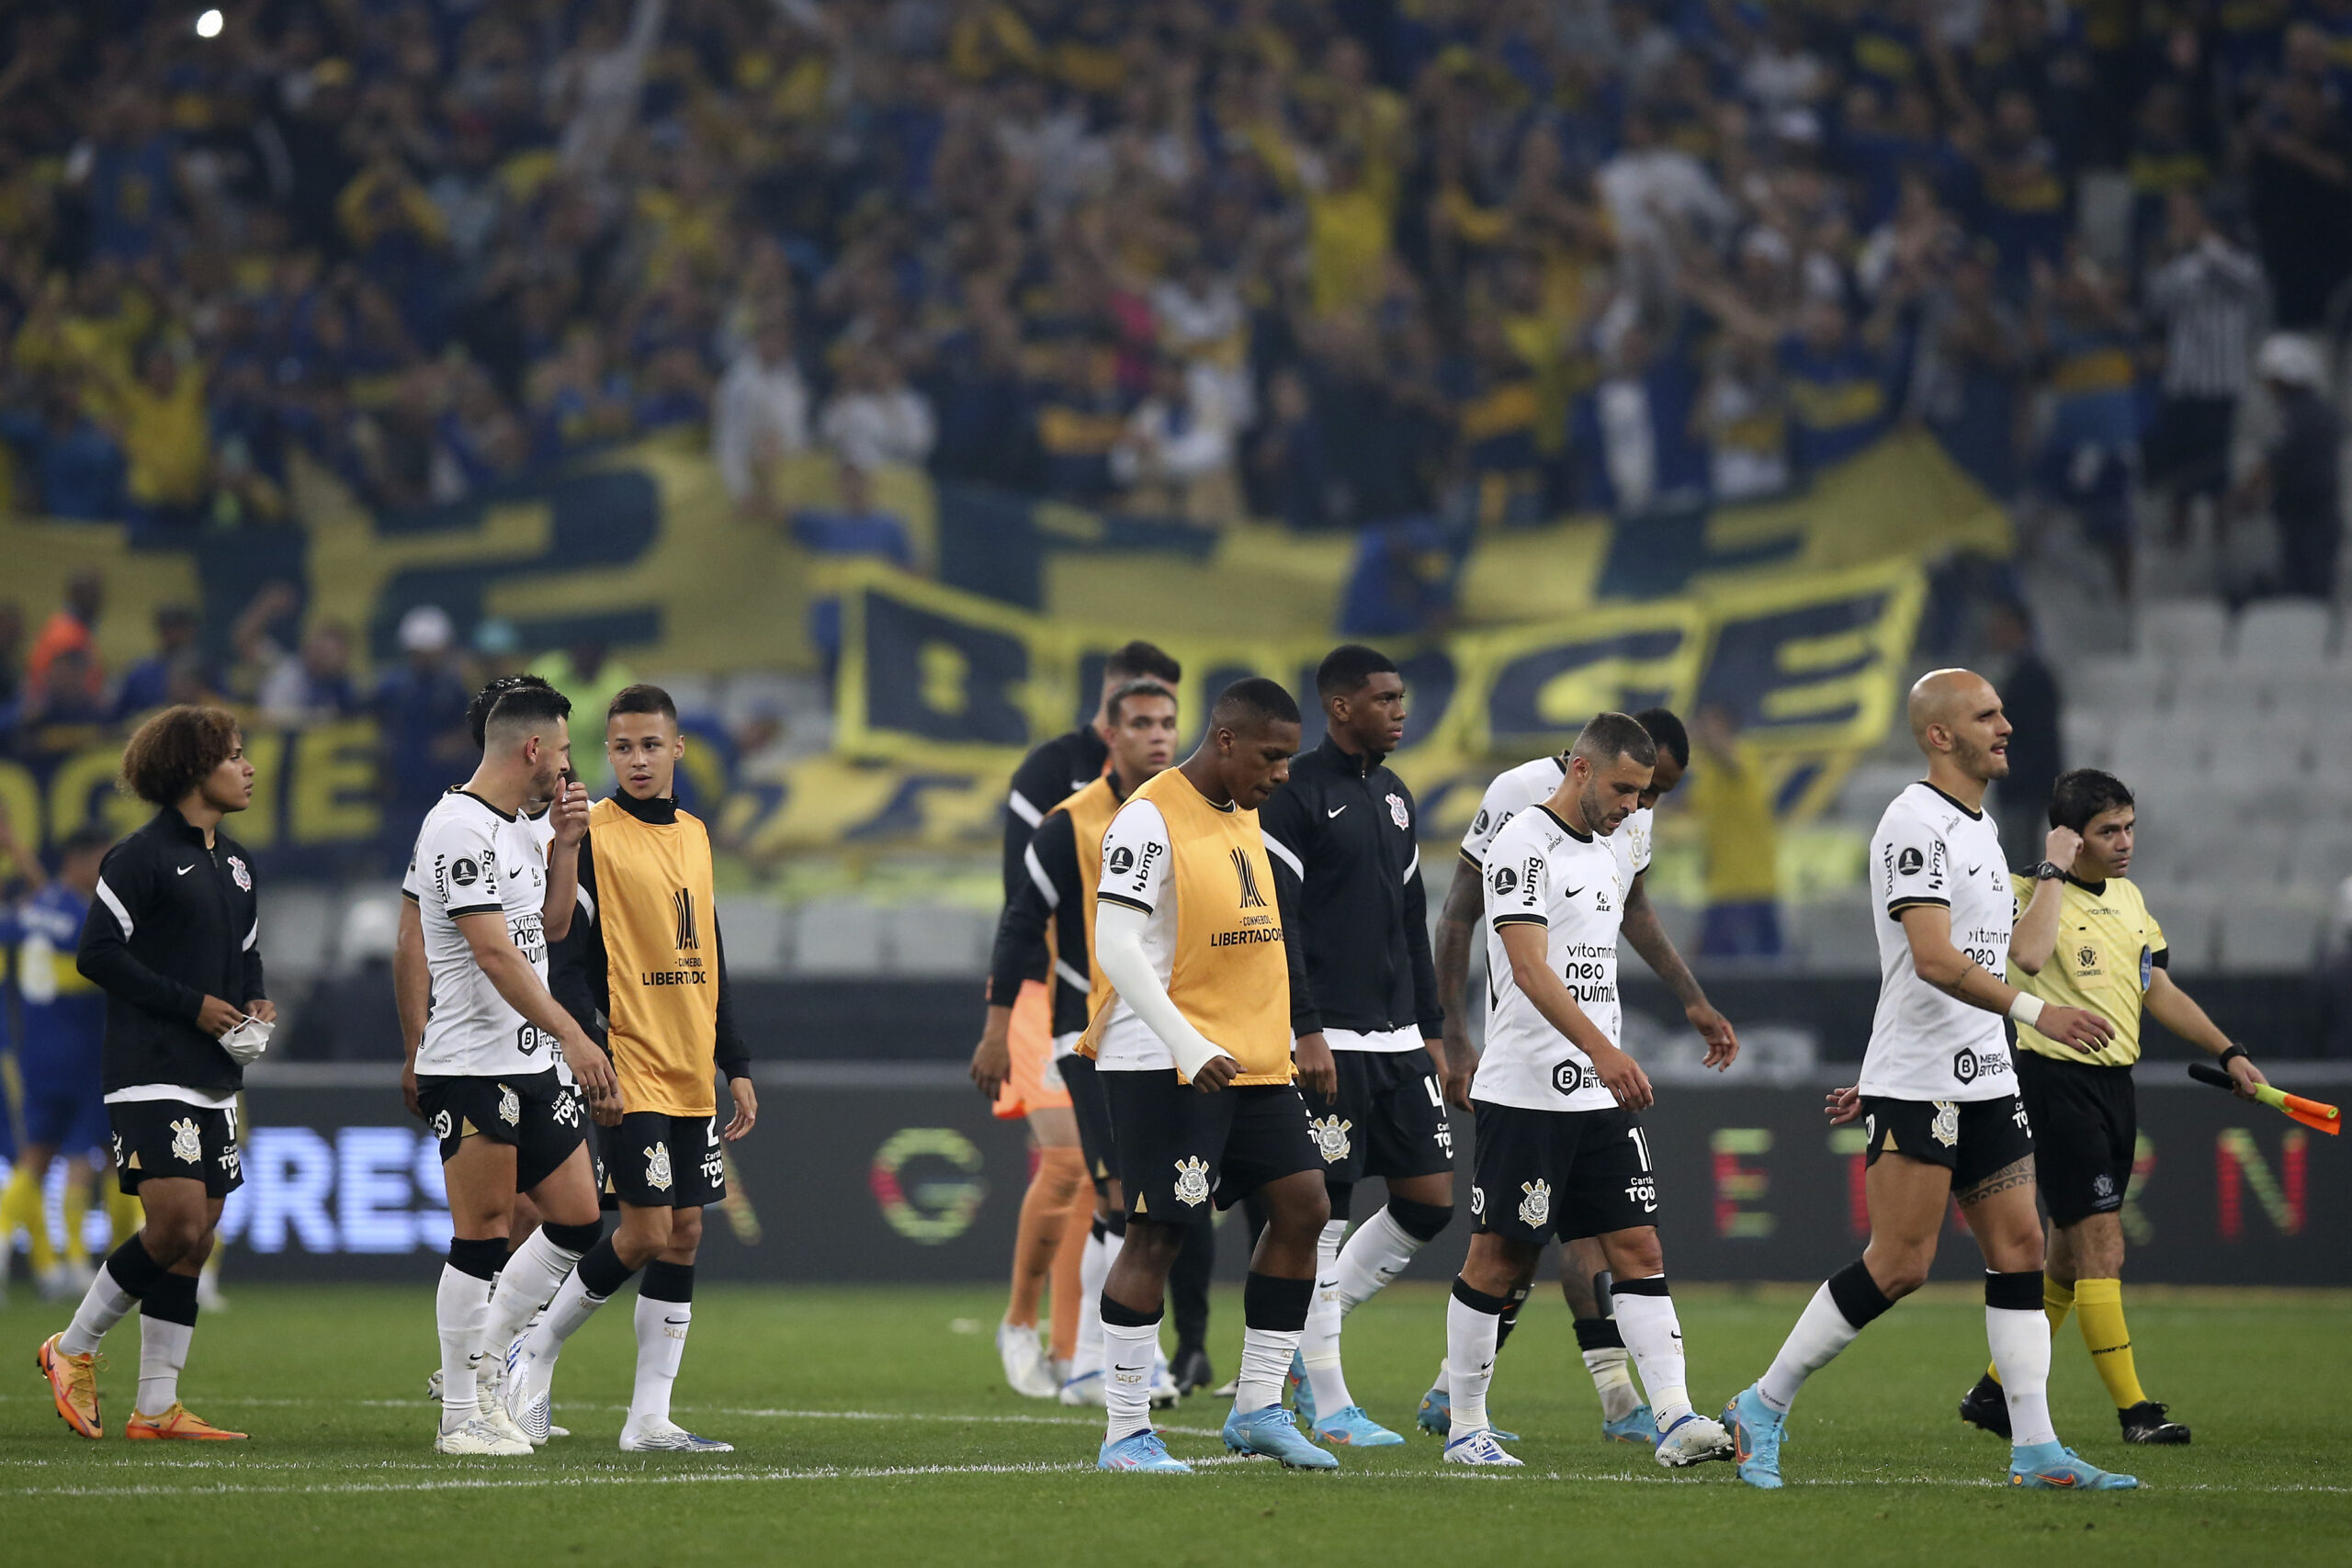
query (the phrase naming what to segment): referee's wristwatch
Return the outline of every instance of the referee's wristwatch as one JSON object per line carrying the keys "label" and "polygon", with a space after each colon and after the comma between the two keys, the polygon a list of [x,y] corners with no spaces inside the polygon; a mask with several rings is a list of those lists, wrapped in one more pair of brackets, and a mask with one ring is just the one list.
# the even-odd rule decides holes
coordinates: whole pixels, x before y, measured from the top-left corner
{"label": "referee's wristwatch", "polygon": [[2040,863],[2036,867],[2033,874],[2036,881],[2064,880],[2067,873],[2054,863],[2046,860]]}

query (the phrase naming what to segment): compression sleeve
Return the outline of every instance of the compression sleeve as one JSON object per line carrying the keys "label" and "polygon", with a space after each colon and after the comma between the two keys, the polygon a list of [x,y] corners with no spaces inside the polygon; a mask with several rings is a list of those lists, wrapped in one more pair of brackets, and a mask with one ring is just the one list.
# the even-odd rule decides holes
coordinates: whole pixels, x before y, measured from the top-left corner
{"label": "compression sleeve", "polygon": [[1172,1001],[1142,945],[1150,915],[1142,910],[1106,900],[1096,906],[1095,956],[1105,976],[1119,996],[1170,1052],[1183,1077],[1189,1080],[1215,1057],[1229,1055],[1203,1036]]}

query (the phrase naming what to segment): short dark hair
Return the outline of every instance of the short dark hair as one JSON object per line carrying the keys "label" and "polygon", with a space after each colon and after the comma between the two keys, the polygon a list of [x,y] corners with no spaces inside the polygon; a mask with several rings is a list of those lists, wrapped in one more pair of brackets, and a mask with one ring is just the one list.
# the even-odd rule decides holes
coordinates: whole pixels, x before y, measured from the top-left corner
{"label": "short dark hair", "polygon": [[1173,703],[1177,700],[1174,692],[1158,681],[1146,678],[1129,681],[1119,687],[1112,694],[1107,705],[1107,717],[1114,728],[1121,721],[1122,705],[1130,698],[1144,697],[1164,698]]}
{"label": "short dark hair", "polygon": [[1316,687],[1318,698],[1349,695],[1363,689],[1374,673],[1397,672],[1397,666],[1388,656],[1366,645],[1350,643],[1336,648],[1327,654],[1317,670]]}
{"label": "short dark hair", "polygon": [[1690,747],[1687,730],[1679,716],[1664,707],[1651,707],[1634,716],[1635,720],[1649,736],[1658,750],[1672,756],[1679,768],[1687,769],[1690,763]]}
{"label": "short dark hair", "polygon": [[1595,716],[1581,730],[1570,750],[1596,767],[1623,756],[1644,766],[1656,766],[1657,745],[1639,721],[1623,713],[1605,712]]}
{"label": "short dark hair", "polygon": [[70,832],[59,846],[61,860],[70,860],[79,855],[106,852],[114,841],[113,836],[103,829],[93,824],[85,824]]}
{"label": "short dark hair", "polygon": [[2082,832],[2093,818],[2105,812],[2135,805],[2132,794],[2117,777],[2098,769],[2079,768],[2062,774],[2053,786],[2048,812],[2050,826]]}
{"label": "short dark hair", "polygon": [[234,715],[223,708],[184,705],[166,708],[142,723],[125,745],[119,784],[127,793],[160,807],[175,805],[234,752],[238,743],[239,724]]}
{"label": "short dark hair", "polygon": [[502,695],[493,705],[485,725],[485,736],[490,730],[517,728],[544,729],[559,719],[568,719],[571,706],[570,699],[553,687],[543,684],[536,686],[520,686]]}
{"label": "short dark hair", "polygon": [[544,678],[533,673],[525,672],[497,677],[489,682],[471,698],[467,710],[467,721],[475,748],[479,750],[485,749],[486,725],[492,710],[502,697],[514,691],[526,689],[552,689]]}
{"label": "short dark hair", "polygon": [[1211,727],[1227,728],[1238,732],[1254,730],[1272,722],[1301,723],[1301,715],[1297,704],[1281,684],[1268,678],[1252,676],[1234,682],[1221,692],[1212,710]]}
{"label": "short dark hair", "polygon": [[1114,649],[1105,658],[1104,670],[1106,678],[1124,682],[1142,678],[1151,678],[1172,685],[1182,680],[1182,664],[1156,645],[1144,639],[1134,639]]}
{"label": "short dark hair", "polygon": [[625,687],[615,695],[607,707],[607,718],[626,714],[658,714],[676,723],[678,716],[674,702],[664,689],[647,683],[638,683]]}

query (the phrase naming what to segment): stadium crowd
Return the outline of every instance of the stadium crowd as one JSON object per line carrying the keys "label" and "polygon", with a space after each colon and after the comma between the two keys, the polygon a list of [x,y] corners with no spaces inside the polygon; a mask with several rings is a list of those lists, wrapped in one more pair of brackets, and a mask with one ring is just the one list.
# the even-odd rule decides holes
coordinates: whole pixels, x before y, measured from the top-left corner
{"label": "stadium crowd", "polygon": [[[2286,399],[2278,469],[2233,486],[2228,445],[2266,328],[2320,329],[2352,262],[2352,6],[2340,0],[1734,4],[1734,0],[315,0],[234,5],[207,38],[181,7],[118,3],[18,10],[0,85],[0,409],[16,510],[176,529],[288,515],[288,461],[300,450],[386,509],[452,501],[601,441],[705,427],[738,502],[775,513],[768,466],[808,448],[1072,501],[1324,526],[1440,518],[1434,543],[1587,504],[1633,516],[1781,491],[1904,421],[1924,423],[1996,494],[2078,516],[2128,585],[2143,479],[2177,527],[2188,497],[2271,506],[2286,542],[2263,588],[2328,592],[2338,498],[2307,458],[2336,440],[2323,359],[2291,345],[2258,367]],[[2078,208],[2091,188],[2129,194],[2107,254],[2082,243]]]}

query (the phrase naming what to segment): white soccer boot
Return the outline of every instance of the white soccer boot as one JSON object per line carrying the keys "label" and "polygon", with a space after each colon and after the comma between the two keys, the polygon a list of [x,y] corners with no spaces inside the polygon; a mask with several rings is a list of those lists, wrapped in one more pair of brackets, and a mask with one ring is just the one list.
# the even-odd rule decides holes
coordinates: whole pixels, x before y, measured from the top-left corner
{"label": "white soccer boot", "polygon": [[509,1437],[479,1416],[454,1428],[444,1428],[435,1435],[435,1450],[443,1454],[482,1457],[518,1457],[529,1455],[533,1450],[531,1445],[520,1437]]}
{"label": "white soccer boot", "polygon": [[1057,1397],[1060,1384],[1048,1371],[1047,1359],[1035,1329],[1001,1323],[997,1331],[996,1340],[1005,1378],[1012,1391],[1025,1397],[1048,1400]]}
{"label": "white soccer boot", "polygon": [[1736,1443],[1724,1427],[1714,1419],[1693,1412],[1681,1417],[1658,1437],[1656,1454],[1658,1462],[1665,1468],[1682,1468],[1714,1460],[1734,1460],[1736,1456]]}
{"label": "white soccer boot", "polygon": [[625,1424],[618,1441],[620,1452],[641,1452],[732,1453],[734,1450],[732,1444],[698,1436],[667,1420],[639,1422],[633,1416]]}

